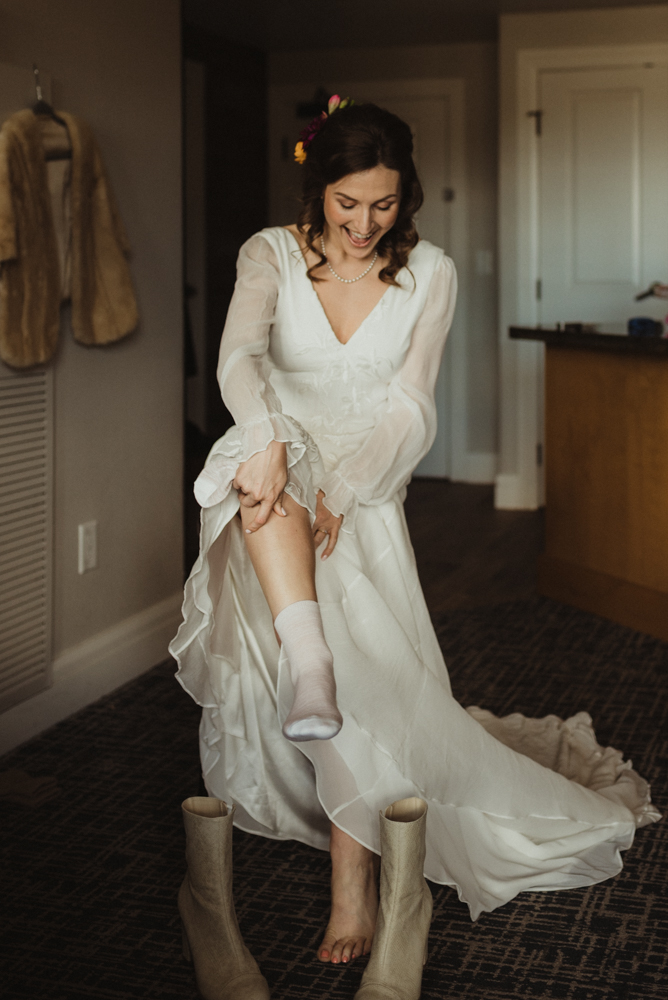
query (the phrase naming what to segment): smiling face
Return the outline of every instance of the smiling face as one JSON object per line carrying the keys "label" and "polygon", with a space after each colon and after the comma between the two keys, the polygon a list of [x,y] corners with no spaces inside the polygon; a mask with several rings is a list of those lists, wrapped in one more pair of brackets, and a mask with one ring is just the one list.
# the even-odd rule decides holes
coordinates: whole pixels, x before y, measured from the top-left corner
{"label": "smiling face", "polygon": [[395,224],[400,206],[400,175],[398,171],[379,165],[369,170],[348,175],[325,188],[324,199],[325,231],[324,235],[328,253],[362,259],[371,255],[382,237]]}

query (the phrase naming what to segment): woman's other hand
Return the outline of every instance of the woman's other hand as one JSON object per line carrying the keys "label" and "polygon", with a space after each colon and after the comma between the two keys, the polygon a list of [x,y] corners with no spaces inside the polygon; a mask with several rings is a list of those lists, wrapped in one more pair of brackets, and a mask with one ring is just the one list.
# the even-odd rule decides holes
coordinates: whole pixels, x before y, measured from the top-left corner
{"label": "woman's other hand", "polygon": [[326,560],[335,548],[343,519],[343,515],[337,517],[330,512],[324,503],[325,494],[320,490],[317,494],[316,516],[312,527],[314,542],[316,548],[327,538],[327,544],[321,556],[322,560]]}
{"label": "woman's other hand", "polygon": [[273,440],[265,451],[255,454],[247,461],[239,465],[233,484],[238,493],[240,504],[246,507],[259,507],[255,517],[246,530],[252,533],[264,525],[273,509],[278,516],[287,517],[282,504],[284,490],[288,480],[286,443]]}

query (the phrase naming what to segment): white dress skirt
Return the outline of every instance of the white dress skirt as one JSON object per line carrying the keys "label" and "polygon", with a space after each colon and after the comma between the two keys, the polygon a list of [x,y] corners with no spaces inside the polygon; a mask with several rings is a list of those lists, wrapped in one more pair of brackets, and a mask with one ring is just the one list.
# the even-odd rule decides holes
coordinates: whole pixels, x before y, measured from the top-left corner
{"label": "white dress skirt", "polygon": [[[421,240],[405,268],[345,346],[332,331],[292,233],[278,226],[254,235],[240,251],[237,284],[222,340],[219,378],[224,399],[237,423],[213,448],[194,489],[202,508],[200,553],[185,587],[182,624],[170,647],[182,686],[203,708],[200,733],[202,770],[209,793],[236,805],[236,824],[246,831],[277,839],[295,839],[323,850],[328,848],[330,821],[379,854],[379,811],[402,797],[419,796],[428,802],[426,878],[455,887],[474,919],[520,893],[586,886],[617,874],[637,828],[660,818],[650,801],[648,786],[615,749],[599,747],[585,711],[570,719],[497,718],[478,708],[463,709],[453,698],[447,671],[424,601],[403,511],[406,484],[435,437],[434,385],[454,307],[456,281],[452,262],[437,248]],[[280,731],[292,701],[291,677],[273,630],[271,615],[245,549],[233,481],[238,465],[275,439],[287,442],[290,495],[314,515],[316,490],[323,489],[330,511],[345,515],[337,546],[328,561],[316,560],[316,585],[327,641],[333,653],[342,729],[333,740],[293,744]]]}

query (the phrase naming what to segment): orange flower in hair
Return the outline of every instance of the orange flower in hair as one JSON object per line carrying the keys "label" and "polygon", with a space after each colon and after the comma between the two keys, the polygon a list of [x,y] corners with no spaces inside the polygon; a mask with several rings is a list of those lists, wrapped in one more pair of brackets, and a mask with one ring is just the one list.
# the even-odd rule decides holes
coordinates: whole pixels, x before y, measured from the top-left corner
{"label": "orange flower in hair", "polygon": [[349,98],[341,99],[339,95],[333,95],[328,102],[328,110],[315,117],[300,133],[300,140],[296,145],[294,153],[294,158],[299,164],[303,164],[307,157],[307,150],[313,140],[322,127],[329,115],[338,110],[342,110],[347,106],[353,105],[354,101]]}

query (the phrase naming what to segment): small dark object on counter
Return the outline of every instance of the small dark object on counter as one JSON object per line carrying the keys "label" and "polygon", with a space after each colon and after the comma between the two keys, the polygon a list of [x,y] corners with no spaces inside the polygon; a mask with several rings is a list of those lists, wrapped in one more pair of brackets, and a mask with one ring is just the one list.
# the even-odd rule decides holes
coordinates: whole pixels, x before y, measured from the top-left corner
{"label": "small dark object on counter", "polygon": [[555,332],[573,334],[579,334],[597,332],[597,324],[581,322],[566,322],[562,325],[559,321],[556,325]]}
{"label": "small dark object on counter", "polygon": [[628,336],[653,337],[661,337],[663,334],[663,323],[654,319],[645,317],[629,318],[628,325]]}
{"label": "small dark object on counter", "polygon": [[646,290],[640,293],[635,296],[635,301],[640,301],[646,298],[651,297],[655,295],[655,290],[660,286],[660,282],[653,282]]}

